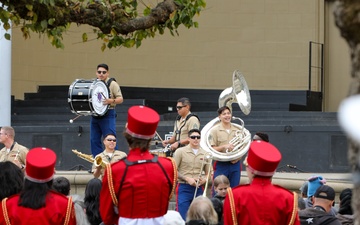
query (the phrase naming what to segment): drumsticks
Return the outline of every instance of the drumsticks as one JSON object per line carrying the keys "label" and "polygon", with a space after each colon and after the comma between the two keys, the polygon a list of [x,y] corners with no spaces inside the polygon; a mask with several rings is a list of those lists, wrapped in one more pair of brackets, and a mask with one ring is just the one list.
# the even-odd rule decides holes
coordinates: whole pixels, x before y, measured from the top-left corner
{"label": "drumsticks", "polygon": [[156,134],[160,140],[161,141],[163,142],[163,140],[160,135],[159,135],[157,131],[156,132],[155,130]]}
{"label": "drumsticks", "polygon": [[105,99],[107,99],[105,95],[104,96],[103,92],[100,92],[101,94],[104,98]]}
{"label": "drumsticks", "polygon": [[78,115],[74,118],[69,120],[69,123],[72,123],[82,115]]}

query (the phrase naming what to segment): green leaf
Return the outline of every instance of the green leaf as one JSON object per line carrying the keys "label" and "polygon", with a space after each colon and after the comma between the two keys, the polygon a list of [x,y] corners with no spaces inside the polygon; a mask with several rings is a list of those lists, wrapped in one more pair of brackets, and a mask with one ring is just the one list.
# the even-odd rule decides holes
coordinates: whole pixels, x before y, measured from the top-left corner
{"label": "green leaf", "polygon": [[88,39],[87,33],[83,33],[82,38],[83,42],[86,42]]}
{"label": "green leaf", "polygon": [[5,23],[4,23],[3,27],[5,30],[9,30],[11,27],[9,23],[7,22]]}
{"label": "green leaf", "polygon": [[53,25],[55,21],[55,18],[50,18],[48,21],[49,26],[50,25]]}
{"label": "green leaf", "polygon": [[4,35],[6,40],[10,40],[11,39],[11,35],[9,33],[5,33]]}
{"label": "green leaf", "polygon": [[146,7],[143,12],[144,14],[144,16],[146,16],[150,15],[151,11],[152,10],[148,7]]}
{"label": "green leaf", "polygon": [[101,47],[101,51],[103,51],[103,53],[106,48],[106,44],[104,42]]}
{"label": "green leaf", "polygon": [[41,27],[44,29],[46,29],[48,24],[46,20],[42,20],[41,23]]}
{"label": "green leaf", "polygon": [[34,10],[33,9],[33,5],[29,4],[26,4],[26,8],[30,11]]}

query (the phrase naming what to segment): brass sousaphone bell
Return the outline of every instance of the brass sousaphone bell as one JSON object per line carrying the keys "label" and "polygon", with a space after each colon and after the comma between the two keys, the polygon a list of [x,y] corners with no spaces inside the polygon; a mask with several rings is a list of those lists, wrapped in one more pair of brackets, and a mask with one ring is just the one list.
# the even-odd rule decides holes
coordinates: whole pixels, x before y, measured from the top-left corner
{"label": "brass sousaphone bell", "polygon": [[[211,131],[220,121],[218,117],[216,117],[204,126],[204,127],[201,131],[201,137],[200,146],[205,150],[209,152],[213,155],[213,159],[219,161],[231,161],[240,158],[245,155],[248,151],[250,146],[251,140],[251,135],[249,131],[245,128],[243,120],[237,117],[232,117],[233,120],[239,120],[241,124],[231,123],[235,126],[240,129],[239,130],[234,138],[229,142],[234,145],[234,149],[232,151],[220,152],[211,147],[210,143],[211,137]],[[240,71],[236,70],[233,73],[233,80],[232,87],[227,88],[223,90],[219,97],[218,103],[219,107],[228,106],[232,112],[232,103],[237,103],[244,114],[247,115],[251,112],[251,100],[249,90],[246,82],[244,77]]]}

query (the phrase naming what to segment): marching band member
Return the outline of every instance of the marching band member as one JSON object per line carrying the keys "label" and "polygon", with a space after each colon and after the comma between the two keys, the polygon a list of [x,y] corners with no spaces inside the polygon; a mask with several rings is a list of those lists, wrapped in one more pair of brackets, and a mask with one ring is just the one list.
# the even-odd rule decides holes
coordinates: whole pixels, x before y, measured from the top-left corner
{"label": "marching band member", "polygon": [[[113,163],[118,161],[127,156],[127,155],[124,151],[115,150],[117,140],[115,135],[111,134],[106,134],[103,141],[105,148],[105,150],[101,153],[99,154],[94,158],[101,157],[103,163],[106,164]],[[95,160],[92,167],[92,171],[95,178],[99,178],[100,176],[101,180],[104,173],[104,169],[106,169],[101,165],[96,165],[96,161]]]}
{"label": "marching band member", "polygon": [[3,126],[0,131],[0,143],[4,144],[6,146],[0,150],[0,162],[9,161],[13,162],[15,164],[20,168],[24,170],[26,163],[26,156],[28,152],[28,148],[25,147],[21,145],[14,141],[15,136],[15,132],[13,128],[9,126]]}
{"label": "marching band member", "polygon": [[298,208],[298,199],[297,195],[282,187],[272,184],[271,179],[281,159],[281,154],[277,148],[268,142],[255,140],[251,143],[248,155],[244,162],[249,180],[251,184],[245,185],[240,185],[232,189],[228,187],[228,191],[224,203],[224,224],[230,225],[241,224],[271,224],[275,225],[282,224],[292,225],[294,224],[299,225]]}
{"label": "marching band member", "polygon": [[[220,119],[220,123],[213,128],[211,132],[211,142],[210,140],[211,147],[220,152],[232,151],[235,147],[234,144],[229,143],[231,139],[235,137],[236,133],[239,129],[231,123],[232,117],[231,109],[227,106],[223,106],[217,110],[219,119]],[[225,175],[229,179],[230,183],[230,187],[235,187],[240,184],[241,170],[241,165],[240,158],[230,161],[215,161],[214,166],[214,178],[220,175]],[[214,190],[212,194],[215,194]]]}
{"label": "marching band member", "polygon": [[71,199],[51,189],[53,178],[55,172],[56,154],[51,149],[38,147],[30,150],[26,158],[26,162],[24,188],[20,193],[4,199],[2,201],[2,207],[0,209],[0,224],[13,225],[33,224],[50,225],[75,225],[76,223],[74,205]]}
{"label": "marching band member", "polygon": [[187,136],[188,138],[188,132],[192,129],[199,129],[200,127],[200,121],[198,117],[190,111],[191,105],[190,100],[184,97],[177,100],[177,104],[176,107],[178,115],[175,121],[173,135],[169,140],[164,140],[162,143],[164,147],[170,144],[170,156],[172,156],[175,151],[175,150],[188,144],[189,142]]}
{"label": "marching band member", "polygon": [[133,106],[128,111],[128,122],[124,134],[130,148],[127,158],[106,166],[100,196],[100,213],[104,223],[108,225],[116,224],[127,225],[158,225],[164,223],[164,215],[167,213],[169,201],[171,198],[174,190],[177,177],[176,166],[172,159],[150,154],[149,149],[150,143],[155,134],[160,117],[154,110],[145,106]]}
{"label": "marching band member", "polygon": [[[189,143],[187,146],[180,148],[175,152],[174,157],[178,171],[178,183],[176,191],[177,210],[181,215],[184,220],[186,220],[186,215],[191,203],[195,196],[202,195],[204,190],[201,186],[206,183],[206,177],[211,177],[207,175],[211,172],[211,167],[210,162],[206,162],[206,158],[207,152],[200,147],[201,133],[199,129],[191,129],[188,133],[188,139]],[[205,176],[202,178],[202,172],[205,172]]]}
{"label": "marching band member", "polygon": [[90,124],[90,140],[91,152],[94,157],[99,154],[103,151],[101,142],[101,138],[105,135],[110,133],[116,135],[116,113],[115,108],[117,104],[121,104],[123,102],[123,98],[121,90],[119,85],[114,78],[109,78],[109,68],[107,64],[99,64],[97,67],[97,73],[96,71],[97,79],[101,80],[105,82],[109,88],[109,94],[110,94],[109,98],[102,99],[104,105],[110,105],[109,109],[106,114],[100,117],[98,116],[92,116]]}

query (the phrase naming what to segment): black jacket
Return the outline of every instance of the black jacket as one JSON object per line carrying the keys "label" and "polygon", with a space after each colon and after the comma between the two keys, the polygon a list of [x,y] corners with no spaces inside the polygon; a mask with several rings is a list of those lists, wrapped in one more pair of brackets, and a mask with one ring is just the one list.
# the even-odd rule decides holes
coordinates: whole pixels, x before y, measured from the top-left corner
{"label": "black jacket", "polygon": [[329,213],[323,211],[315,208],[307,208],[303,210],[300,210],[299,213],[300,221],[301,225],[341,225],[340,221],[334,216],[329,214]]}

